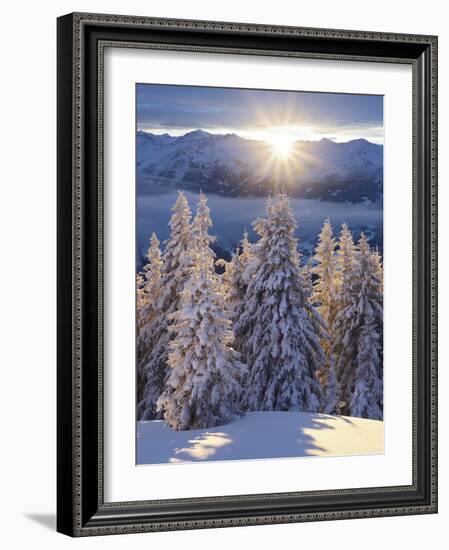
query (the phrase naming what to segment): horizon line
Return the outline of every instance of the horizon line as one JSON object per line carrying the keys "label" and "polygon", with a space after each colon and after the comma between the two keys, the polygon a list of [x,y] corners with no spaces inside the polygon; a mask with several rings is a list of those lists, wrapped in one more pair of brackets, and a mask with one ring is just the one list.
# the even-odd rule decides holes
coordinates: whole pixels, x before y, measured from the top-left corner
{"label": "horizon line", "polygon": [[[248,137],[243,136],[234,131],[232,132],[216,132],[205,130],[201,128],[192,129],[180,134],[171,134],[167,131],[158,131],[155,129],[148,130],[150,129],[137,128],[136,133],[143,133],[156,136],[167,136],[173,138],[180,138],[190,134],[193,134],[199,132],[204,133],[208,135],[225,137],[228,136],[234,136],[247,141],[254,141],[263,143],[267,143],[267,140]],[[373,145],[378,145],[383,146],[383,139],[382,142],[373,141],[364,137],[353,138],[345,141],[337,141],[336,139],[323,136],[319,139],[298,139],[293,141],[294,144],[299,142],[306,143],[318,143],[322,141],[328,141],[337,144],[349,143],[355,141],[365,141]]]}

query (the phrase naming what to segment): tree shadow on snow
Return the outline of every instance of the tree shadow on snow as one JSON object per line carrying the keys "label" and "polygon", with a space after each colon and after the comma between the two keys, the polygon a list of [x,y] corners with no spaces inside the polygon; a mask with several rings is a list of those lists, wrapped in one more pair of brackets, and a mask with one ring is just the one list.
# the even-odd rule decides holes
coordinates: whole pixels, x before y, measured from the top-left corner
{"label": "tree shadow on snow", "polygon": [[334,424],[342,418],[328,415],[308,413],[280,412],[252,412],[226,425],[207,429],[176,432],[165,425],[163,421],[147,422],[139,436],[137,448],[138,452],[138,464],[177,463],[241,459],[257,459],[316,456],[329,454],[322,444],[322,430],[335,430]]}
{"label": "tree shadow on snow", "polygon": [[170,463],[176,463],[188,461],[200,461],[207,460],[213,457],[221,448],[233,443],[233,442],[229,434],[222,432],[206,432],[190,440],[189,441],[190,447],[178,448],[175,451],[175,456],[170,459]]}

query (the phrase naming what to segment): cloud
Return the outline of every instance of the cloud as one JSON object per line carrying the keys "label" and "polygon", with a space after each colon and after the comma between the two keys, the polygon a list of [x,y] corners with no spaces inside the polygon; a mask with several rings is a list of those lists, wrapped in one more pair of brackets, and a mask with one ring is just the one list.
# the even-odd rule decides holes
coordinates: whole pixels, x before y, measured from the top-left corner
{"label": "cloud", "polygon": [[178,133],[199,128],[216,132],[220,129],[245,135],[261,135],[269,129],[275,127],[283,127],[308,129],[309,134],[337,139],[341,136],[363,137],[381,140],[383,136],[383,96],[347,94],[337,94],[314,92],[300,92],[185,86],[139,84],[137,88],[137,124],[140,129]]}

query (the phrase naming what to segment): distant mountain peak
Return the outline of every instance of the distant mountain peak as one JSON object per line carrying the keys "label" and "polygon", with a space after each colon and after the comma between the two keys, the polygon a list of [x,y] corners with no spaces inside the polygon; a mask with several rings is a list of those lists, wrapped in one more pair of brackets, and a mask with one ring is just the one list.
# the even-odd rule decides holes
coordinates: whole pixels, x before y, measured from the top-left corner
{"label": "distant mountain peak", "polygon": [[290,170],[289,157],[280,165],[270,162],[271,154],[265,141],[244,138],[235,133],[215,134],[198,128],[180,136],[137,132],[137,156],[138,178],[152,183],[151,192],[156,192],[165,186],[213,193],[231,197],[242,196],[264,196],[272,190],[274,182],[285,187],[293,197],[315,198],[337,202],[378,202],[382,199],[383,187],[383,146],[362,138],[344,142],[336,142],[326,137],[318,141],[296,141],[291,158],[300,166],[299,170]]}
{"label": "distant mountain peak", "polygon": [[208,132],[204,130],[200,129],[196,129],[188,132],[182,136],[179,137],[181,137],[188,138],[186,137],[199,138],[208,137],[212,135]]}
{"label": "distant mountain peak", "polygon": [[374,143],[373,143],[364,138],[358,138],[349,141],[348,144],[366,146],[379,145]]}

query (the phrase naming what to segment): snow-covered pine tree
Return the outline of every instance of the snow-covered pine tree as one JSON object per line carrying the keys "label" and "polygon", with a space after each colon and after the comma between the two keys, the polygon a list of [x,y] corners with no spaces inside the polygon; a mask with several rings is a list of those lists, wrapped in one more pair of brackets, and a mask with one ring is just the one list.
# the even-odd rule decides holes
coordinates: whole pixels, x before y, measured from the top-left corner
{"label": "snow-covered pine tree", "polygon": [[138,405],[138,420],[149,420],[161,417],[161,414],[156,412],[156,402],[163,391],[168,367],[168,345],[172,337],[171,333],[168,329],[172,322],[171,314],[178,310],[180,298],[185,282],[189,275],[189,269],[191,265],[190,248],[191,211],[184,193],[179,191],[177,199],[172,209],[173,213],[169,223],[170,233],[162,258],[163,264],[161,272],[160,286],[161,290],[155,308],[157,313],[148,327],[146,332],[147,336],[146,348],[148,352],[143,361],[143,371],[146,381],[143,396]]}
{"label": "snow-covered pine tree", "polygon": [[155,309],[160,290],[162,265],[163,265],[161,257],[160,242],[153,231],[150,241],[150,245],[146,254],[147,262],[143,268],[143,273],[138,275],[137,285],[138,325],[140,329],[144,330],[155,314]]}
{"label": "snow-covered pine tree", "polygon": [[351,399],[350,407],[352,416],[361,416],[374,419],[383,419],[383,397],[382,352],[383,308],[382,268],[380,256],[371,250],[363,232],[358,244],[357,258],[359,270],[359,275],[362,279],[362,285],[361,297],[366,296],[364,301],[359,299],[358,308],[359,312],[364,310],[365,315],[361,326],[358,343],[357,367],[354,390]]}
{"label": "snow-covered pine tree", "polygon": [[347,303],[350,298],[349,295],[349,290],[352,276],[355,253],[355,248],[351,231],[349,229],[346,223],[343,223],[341,229],[336,257],[337,263],[337,272],[338,276],[336,281],[337,285],[337,289],[338,309],[341,310]]}
{"label": "snow-covered pine tree", "polygon": [[150,350],[148,349],[149,337],[148,330],[157,313],[156,306],[160,291],[162,262],[160,248],[160,243],[155,233],[153,233],[150,240],[150,244],[146,256],[148,261],[143,268],[143,274],[138,274],[137,279],[137,334],[136,351],[137,375],[137,390],[138,402],[142,399],[145,385],[145,376],[144,367],[146,358]]}
{"label": "snow-covered pine tree", "polygon": [[245,336],[240,330],[239,320],[245,307],[245,299],[248,282],[251,277],[251,271],[254,266],[250,263],[253,261],[252,246],[248,239],[248,233],[245,231],[239,245],[235,251],[229,263],[223,260],[218,260],[217,264],[222,266],[225,270],[221,278],[221,287],[224,295],[233,333],[234,334],[233,347],[240,355],[244,363],[244,346]]}
{"label": "snow-covered pine tree", "polygon": [[331,355],[331,358],[327,368],[326,375],[324,391],[325,393],[325,403],[323,408],[323,412],[327,414],[340,414],[340,410],[339,406],[340,400],[340,386],[338,382],[335,365],[335,361]]}
{"label": "snow-covered pine tree", "polygon": [[[383,282],[384,278],[383,273],[383,267],[382,258],[379,252],[378,248],[371,251],[372,272],[379,282],[378,292],[376,294],[376,300],[377,304],[374,315],[376,328],[379,335],[379,360],[378,364],[379,368],[378,374],[380,379],[383,381]],[[382,399],[382,407],[383,405],[383,397]]]}
{"label": "snow-covered pine tree", "polygon": [[383,269],[382,258],[377,248],[371,251],[371,258],[370,256],[371,265],[370,269],[378,281],[379,284],[378,291],[376,294],[378,307],[376,308],[375,315],[376,326],[380,336],[383,332]]}
{"label": "snow-covered pine tree", "polygon": [[241,314],[241,310],[244,306],[244,301],[249,280],[252,278],[253,258],[253,254],[252,250],[253,246],[249,241],[246,229],[240,242],[238,260],[236,264],[231,282],[233,288],[230,299],[232,307],[231,319],[233,326],[233,330],[235,330],[234,324]]}
{"label": "snow-covered pine tree", "polygon": [[245,297],[245,306],[237,323],[237,327],[244,340],[244,353],[249,368],[244,403],[249,410],[294,410],[315,412],[321,410],[323,403],[323,394],[316,374],[322,367],[325,357],[315,325],[310,315],[308,297],[300,266],[300,261],[295,234],[296,223],[286,193],[279,193],[266,201],[266,218],[257,220],[253,226],[261,238],[253,250],[257,256]]}
{"label": "snow-covered pine tree", "polygon": [[241,250],[240,254],[240,258],[243,268],[245,270],[250,261],[252,256],[252,244],[250,243],[248,233],[245,228],[240,244],[240,248]]}
{"label": "snow-covered pine tree", "polygon": [[379,280],[381,284],[381,288],[383,289],[383,266],[381,254],[380,255],[379,251],[377,247],[374,249],[372,249],[371,254],[371,260],[373,264],[373,270],[376,276]]}
{"label": "snow-covered pine tree", "polygon": [[361,417],[379,420],[383,419],[383,384],[382,380],[379,376],[379,365],[380,361],[379,352],[379,338],[374,317],[368,314],[365,319],[362,325],[358,336],[357,363],[354,386],[350,399],[349,408],[351,416]]}
{"label": "snow-covered pine tree", "polygon": [[337,271],[337,263],[335,251],[336,245],[330,220],[326,219],[321,230],[317,246],[313,258],[314,266],[312,271],[317,277],[314,283],[313,293],[311,298],[312,302],[316,304],[319,312],[326,322],[329,328],[330,337],[332,334],[332,326],[335,316],[337,308],[337,291],[336,287]]}
{"label": "snow-covered pine tree", "polygon": [[[347,274],[347,283],[344,289],[344,278],[342,273],[342,283],[341,290],[342,308],[337,315],[334,326],[336,338],[336,371],[342,394],[341,413],[345,414],[378,419],[382,417],[382,381],[379,375],[379,335],[376,325],[375,317],[379,312],[379,294],[381,290],[380,283],[373,269],[373,262],[371,258],[371,252],[366,236],[362,233],[356,249],[351,252],[354,256],[351,269]],[[347,239],[349,245],[351,240]]]}
{"label": "snow-covered pine tree", "polygon": [[[301,270],[301,285],[304,289],[306,300],[306,309],[308,313],[315,332],[319,337],[324,351],[323,343],[327,342],[329,339],[326,322],[313,304],[311,299],[314,289],[312,279],[313,268],[309,264],[305,264]],[[324,369],[326,363],[324,363],[320,371],[316,373],[322,387],[324,396],[323,403],[322,412],[329,414],[334,414],[337,412],[338,396],[338,384],[336,378],[334,364],[332,363],[326,374],[327,374],[326,380],[320,380],[320,374]]]}
{"label": "snow-covered pine tree", "polygon": [[145,385],[145,377],[142,366],[143,349],[141,335],[140,333],[142,325],[142,312],[146,302],[146,298],[144,289],[145,281],[144,277],[141,273],[137,273],[136,280],[136,376],[136,388],[137,404],[142,399]]}
{"label": "snow-covered pine tree", "polygon": [[[202,192],[200,192],[196,213],[191,229],[191,238],[194,244],[191,248],[191,252],[194,259],[196,261],[198,257],[197,250],[201,250],[205,262],[207,262],[208,267],[213,266],[215,259],[215,254],[210,246],[216,239],[216,237],[210,235],[208,231],[212,225],[212,221],[210,215],[210,210],[207,203],[207,196]],[[216,282],[216,278],[214,275],[214,282]]]}
{"label": "snow-covered pine tree", "polygon": [[323,225],[313,259],[314,266],[312,271],[316,276],[311,300],[326,323],[326,334],[322,341],[322,346],[326,356],[326,363],[322,372],[318,375],[326,393],[326,402],[324,411],[330,413],[337,412],[338,398],[338,387],[335,374],[334,360],[332,352],[332,342],[334,341],[333,326],[338,309],[338,300],[337,291],[338,279],[336,250],[336,244],[330,220],[326,219]]}
{"label": "snow-covered pine tree", "polygon": [[352,235],[347,225],[343,222],[340,233],[336,257],[337,261],[337,292],[338,310],[335,317],[332,328],[333,338],[332,343],[331,354],[334,360],[335,377],[338,383],[338,401],[337,405],[339,412],[347,414],[349,406],[345,385],[352,375],[353,367],[350,358],[354,356],[355,352],[355,346],[354,342],[344,340],[345,336],[348,332],[351,324],[351,319],[347,318],[343,313],[352,301],[350,290],[352,282],[355,258],[355,248]]}
{"label": "snow-covered pine tree", "polygon": [[242,270],[239,250],[237,247],[232,256],[230,261],[226,261],[225,259],[221,258],[216,261],[216,265],[224,269],[224,271],[219,278],[220,282],[220,289],[223,295],[228,308],[230,317],[231,317],[234,311],[234,306],[239,297],[239,289],[236,283],[236,279],[239,279]]}
{"label": "snow-covered pine tree", "polygon": [[240,383],[245,366],[238,360],[238,355],[231,346],[233,337],[228,317],[223,293],[219,291],[213,260],[213,254],[209,246],[212,239],[208,233],[211,222],[205,196],[201,195],[191,232],[192,246],[190,251],[192,264],[181,298],[180,309],[172,314],[173,324],[170,329],[174,337],[169,346],[169,372],[164,391],[157,402],[158,410],[163,411],[167,424],[176,430],[182,430],[211,427],[228,422],[239,412],[238,404],[242,390]]}
{"label": "snow-covered pine tree", "polygon": [[145,290],[145,280],[143,274],[139,272],[136,276],[136,316],[137,336],[139,336],[140,328],[142,325],[142,311],[144,307],[146,301]]}
{"label": "snow-covered pine tree", "polygon": [[244,299],[246,291],[248,275],[245,271],[251,259],[251,245],[249,242],[246,230],[239,245],[234,252],[229,263],[222,259],[218,260],[216,264],[224,268],[224,272],[221,278],[221,287],[226,299],[231,320],[232,324],[239,315],[239,309]]}

